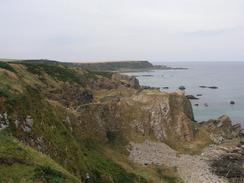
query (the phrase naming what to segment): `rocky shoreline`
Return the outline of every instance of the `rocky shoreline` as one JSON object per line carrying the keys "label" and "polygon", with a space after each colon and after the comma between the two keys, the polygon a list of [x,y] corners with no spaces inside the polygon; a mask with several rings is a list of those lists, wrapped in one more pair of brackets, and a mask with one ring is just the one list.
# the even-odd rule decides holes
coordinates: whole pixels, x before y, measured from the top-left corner
{"label": "rocky shoreline", "polygon": [[218,177],[218,176],[211,172],[211,168],[207,161],[202,158],[202,156],[195,155],[195,156],[184,154],[179,154],[164,143],[158,142],[145,141],[144,143],[135,143],[131,142],[132,150],[131,148],[129,159],[134,162],[146,166],[149,164],[153,164],[159,166],[171,167],[175,167],[179,176],[184,182],[191,183],[227,183],[227,181],[223,178]]}
{"label": "rocky shoreline", "polygon": [[199,155],[179,154],[174,150],[167,145],[161,142],[146,141],[143,143],[138,143],[130,142],[131,146],[129,159],[134,162],[140,164],[144,166],[151,164],[158,166],[171,167],[175,167],[180,178],[182,178],[185,182],[190,183],[214,183],[241,182],[244,177],[243,167],[244,159],[244,148],[238,148],[238,153],[236,147],[236,139],[229,141],[227,141],[220,145],[211,145],[203,150],[203,152]]}
{"label": "rocky shoreline", "polygon": [[[213,137],[210,137],[213,142],[203,149],[202,149],[200,153],[193,155],[178,152],[164,143],[147,140],[141,143],[130,142],[130,146],[129,153],[130,151],[129,159],[134,162],[143,166],[153,165],[161,167],[166,167],[175,168],[178,175],[185,183],[234,183],[243,181],[244,175],[244,171],[243,167],[244,163],[244,138],[240,128],[236,128],[235,125],[231,127],[231,120],[226,116],[222,116],[215,121],[210,121],[202,123],[203,127],[208,129],[208,131],[212,131]],[[231,129],[233,131],[227,131]]]}

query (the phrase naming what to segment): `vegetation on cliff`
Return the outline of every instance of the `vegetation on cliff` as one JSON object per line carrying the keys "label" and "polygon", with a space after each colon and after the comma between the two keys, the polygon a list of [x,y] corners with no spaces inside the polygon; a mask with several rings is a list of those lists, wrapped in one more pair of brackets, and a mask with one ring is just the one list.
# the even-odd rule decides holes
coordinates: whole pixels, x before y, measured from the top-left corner
{"label": "vegetation on cliff", "polygon": [[[138,143],[148,140],[165,143],[180,152],[199,153],[201,149],[214,140],[209,137],[208,125],[223,123],[229,128],[229,122],[223,122],[225,118],[213,123],[209,122],[205,125],[195,124],[190,101],[181,93],[165,93],[155,90],[145,90],[140,87],[137,79],[107,72],[92,71],[70,65],[61,64],[57,62],[41,62],[26,61],[22,62],[0,62],[0,171],[1,175],[0,182],[83,182],[84,176],[89,173],[91,181],[105,183],[130,183],[157,182],[172,183],[181,182],[174,169],[161,165],[139,166],[128,159],[131,141]],[[222,134],[220,129],[216,127],[216,131]],[[224,132],[233,133],[225,130]]]}
{"label": "vegetation on cliff", "polygon": [[[111,80],[112,74],[103,72],[89,71],[79,68],[69,67],[57,64],[56,65],[23,63],[5,63],[1,65],[0,76],[0,138],[0,157],[1,163],[0,167],[1,177],[1,181],[18,182],[82,182],[86,173],[89,173],[92,180],[98,182],[150,182],[150,176],[145,175],[143,169],[138,173],[129,162],[125,154],[125,149],[120,147],[128,143],[122,139],[118,138],[117,133],[110,131],[103,131],[105,138],[99,139],[96,135],[91,133],[83,121],[89,120],[90,117],[81,120],[80,110],[88,104],[96,104],[98,99],[97,96],[105,91],[122,91],[123,89],[128,93],[130,89],[132,93],[137,92],[132,88],[128,88],[127,84],[121,81],[116,80]],[[165,180],[171,180],[170,176],[164,175]],[[10,170],[15,173],[10,174]]]}

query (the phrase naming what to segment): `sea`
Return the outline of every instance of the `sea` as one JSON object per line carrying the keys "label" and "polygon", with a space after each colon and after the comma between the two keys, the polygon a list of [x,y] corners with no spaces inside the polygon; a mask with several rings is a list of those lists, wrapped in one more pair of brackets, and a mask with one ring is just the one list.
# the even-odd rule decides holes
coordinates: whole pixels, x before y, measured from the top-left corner
{"label": "sea", "polygon": [[[210,119],[216,119],[222,115],[228,115],[234,123],[232,124],[240,123],[244,128],[244,62],[167,62],[155,62],[154,65],[166,65],[170,67],[178,67],[189,68],[186,70],[156,70],[144,72],[131,72],[125,74],[136,76],[138,79],[141,85],[156,87],[160,87],[161,91],[171,92],[178,91],[180,86],[185,86],[185,95],[193,95],[199,98],[199,100],[191,100],[193,108],[195,120],[200,122],[209,120]],[[232,100],[236,103],[233,105],[229,104]],[[211,89],[207,87],[217,87],[217,89]],[[206,88],[202,88],[199,86],[206,86]],[[164,89],[164,87],[168,87],[168,89]]]}

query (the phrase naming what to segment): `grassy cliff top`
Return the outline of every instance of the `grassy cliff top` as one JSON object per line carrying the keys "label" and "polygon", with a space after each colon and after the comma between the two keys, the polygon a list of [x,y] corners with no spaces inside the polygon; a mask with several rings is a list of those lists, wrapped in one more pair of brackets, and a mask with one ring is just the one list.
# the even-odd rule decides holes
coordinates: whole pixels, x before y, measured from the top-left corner
{"label": "grassy cliff top", "polygon": [[131,70],[148,69],[152,69],[153,67],[153,66],[150,62],[146,61],[118,61],[114,62],[106,62],[88,63],[78,63],[74,65],[76,65],[83,68],[90,70],[94,70],[111,71],[116,71]]}
{"label": "grassy cliff top", "polygon": [[[163,67],[160,66],[155,66],[148,61],[143,60],[135,61],[129,61],[131,60],[125,61],[114,61],[94,62],[61,62],[53,60],[42,59],[24,60],[18,60],[4,59],[0,59],[0,61],[9,62],[19,63],[32,64],[42,64],[55,65],[59,65],[61,64],[67,66],[78,67],[89,70],[94,71],[128,71],[139,70],[143,70],[158,69]],[[167,68],[166,65],[164,68]]]}

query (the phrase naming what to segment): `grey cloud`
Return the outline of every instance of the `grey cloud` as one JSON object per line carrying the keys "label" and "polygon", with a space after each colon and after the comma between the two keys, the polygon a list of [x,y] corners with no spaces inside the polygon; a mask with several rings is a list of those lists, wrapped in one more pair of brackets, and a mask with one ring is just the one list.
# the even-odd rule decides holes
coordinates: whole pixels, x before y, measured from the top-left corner
{"label": "grey cloud", "polygon": [[241,26],[237,26],[235,27],[222,29],[212,30],[200,30],[191,32],[187,32],[183,33],[184,35],[189,36],[214,36],[227,33],[230,32],[238,31],[243,30],[243,27]]}
{"label": "grey cloud", "polygon": [[160,61],[187,60],[191,61],[196,60],[203,60],[213,58],[217,60],[221,60],[232,56],[236,60],[244,60],[244,33],[243,29],[244,21],[244,0],[170,0],[108,0],[104,1],[98,0],[9,0],[1,0],[0,3],[0,57],[15,58],[46,58],[62,60],[103,60],[146,59]]}

